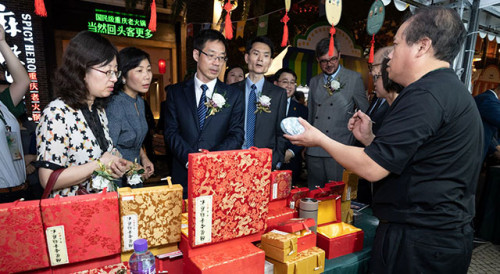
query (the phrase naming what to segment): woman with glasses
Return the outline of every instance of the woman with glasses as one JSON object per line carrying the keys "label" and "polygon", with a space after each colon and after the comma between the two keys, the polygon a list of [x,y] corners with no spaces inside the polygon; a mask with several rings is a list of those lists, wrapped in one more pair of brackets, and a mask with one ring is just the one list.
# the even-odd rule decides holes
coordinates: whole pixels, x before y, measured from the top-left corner
{"label": "woman with glasses", "polygon": [[[115,85],[116,94],[111,97],[111,100],[106,109],[106,113],[108,118],[110,135],[116,147],[124,159],[141,164],[144,168],[143,178],[147,179],[154,173],[154,166],[147,156],[145,149],[142,147],[144,139],[148,131],[148,125],[145,114],[145,102],[140,96],[148,92],[152,79],[152,74],[149,54],[135,47],[129,47],[121,50],[118,55],[119,70],[122,72],[122,77]],[[139,188],[142,184],[132,186]],[[125,181],[119,185],[126,185]]]}
{"label": "woman with glasses", "polygon": [[108,167],[111,174],[114,178],[119,178],[131,167],[129,162],[115,155],[108,128],[108,122],[105,112],[106,100],[111,94],[120,74],[117,68],[117,50],[108,40],[97,34],[84,30],[71,39],[63,56],[62,64],[55,73],[54,82],[56,99],[51,102],[44,110],[37,129],[37,143],[39,174],[41,185],[46,188],[50,175],[56,170],[64,169],[56,181],[51,195],[72,196],[81,191],[92,193],[98,193],[101,189],[90,183],[91,174],[102,165]]}

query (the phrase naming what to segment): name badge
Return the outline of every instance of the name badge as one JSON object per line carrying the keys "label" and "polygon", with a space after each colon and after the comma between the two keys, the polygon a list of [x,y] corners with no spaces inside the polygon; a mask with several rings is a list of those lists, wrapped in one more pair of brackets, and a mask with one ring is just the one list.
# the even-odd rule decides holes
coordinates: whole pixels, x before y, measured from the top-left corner
{"label": "name badge", "polygon": [[20,151],[18,142],[16,138],[15,137],[15,133],[8,131],[5,132],[8,146],[13,160],[21,160],[22,158],[21,151]]}

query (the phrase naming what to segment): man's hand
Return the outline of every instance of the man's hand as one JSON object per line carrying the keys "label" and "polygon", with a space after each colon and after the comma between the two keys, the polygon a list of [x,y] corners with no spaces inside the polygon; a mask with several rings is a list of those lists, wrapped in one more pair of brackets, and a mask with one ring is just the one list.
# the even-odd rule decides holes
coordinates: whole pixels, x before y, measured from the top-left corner
{"label": "man's hand", "polygon": [[350,119],[347,126],[348,128],[353,134],[355,138],[366,146],[368,146],[374,140],[375,136],[372,132],[372,122],[369,116],[361,111],[356,111]]}
{"label": "man's hand", "polygon": [[290,163],[290,161],[294,156],[293,152],[289,149],[287,149],[285,153],[284,163],[286,164]]}

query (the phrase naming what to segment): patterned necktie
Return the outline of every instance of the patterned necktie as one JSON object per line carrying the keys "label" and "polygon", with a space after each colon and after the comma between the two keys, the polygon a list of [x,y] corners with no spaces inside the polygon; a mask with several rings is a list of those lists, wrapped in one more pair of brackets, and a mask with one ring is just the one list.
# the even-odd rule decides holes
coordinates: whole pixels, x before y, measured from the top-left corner
{"label": "patterned necktie", "polygon": [[208,90],[208,86],[204,84],[202,85],[201,86],[202,92],[198,107],[197,112],[198,113],[200,130],[202,130],[204,125],[205,120],[207,113],[207,108],[205,104],[206,100],[206,91]]}
{"label": "patterned necktie", "polygon": [[256,86],[253,84],[251,87],[251,91],[249,95],[248,103],[247,108],[247,116],[246,143],[246,148],[250,148],[250,147],[254,146],[255,125],[256,117],[255,110],[256,112]]}
{"label": "patterned necktie", "polygon": [[333,79],[332,75],[328,75],[327,80],[327,84],[326,82],[327,86],[331,86],[331,83]]}

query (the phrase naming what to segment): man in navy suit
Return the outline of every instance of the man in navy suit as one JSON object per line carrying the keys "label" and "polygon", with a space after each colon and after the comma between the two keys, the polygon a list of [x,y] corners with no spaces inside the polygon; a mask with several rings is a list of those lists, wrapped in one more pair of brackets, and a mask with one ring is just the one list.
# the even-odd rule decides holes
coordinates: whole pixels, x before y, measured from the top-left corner
{"label": "man in navy suit", "polygon": [[[275,77],[274,84],[285,89],[286,91],[287,98],[286,117],[301,117],[307,121],[308,116],[308,111],[307,107],[297,102],[293,98],[296,88],[296,81],[297,77],[294,71],[288,68],[282,68],[275,73]],[[293,145],[290,141],[287,141],[284,162],[282,169],[292,171],[292,176],[293,184],[296,185],[301,174],[302,166],[302,152],[305,147]]]}
{"label": "man in navy suit", "polygon": [[184,197],[187,197],[187,180],[188,154],[198,152],[201,148],[213,151],[240,149],[244,139],[244,98],[242,93],[235,88],[227,85],[217,79],[227,59],[226,54],[226,40],[220,32],[213,30],[203,30],[194,40],[193,58],[197,63],[197,71],[193,79],[176,84],[170,87],[167,92],[164,138],[173,155],[172,179],[174,183],[181,184],[184,189]]}
{"label": "man in navy suit", "polygon": [[245,57],[249,72],[248,76],[245,80],[232,84],[244,91],[246,112],[245,115],[245,141],[242,147],[244,149],[254,146],[260,148],[268,148],[272,149],[272,169],[280,169],[284,160],[284,155],[286,148],[286,140],[283,135],[280,125],[281,121],[285,118],[286,106],[286,91],[265,80],[264,75],[267,72],[272,61],[273,51],[273,44],[268,37],[259,36],[247,42]]}
{"label": "man in navy suit", "polygon": [[488,90],[480,94],[475,97],[475,101],[479,110],[483,124],[484,132],[484,138],[483,159],[490,154],[498,150],[496,146],[498,143],[498,131],[500,128],[500,102],[499,98],[500,92],[500,85],[493,90]]}

